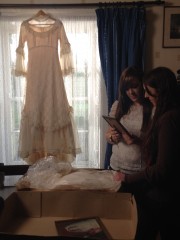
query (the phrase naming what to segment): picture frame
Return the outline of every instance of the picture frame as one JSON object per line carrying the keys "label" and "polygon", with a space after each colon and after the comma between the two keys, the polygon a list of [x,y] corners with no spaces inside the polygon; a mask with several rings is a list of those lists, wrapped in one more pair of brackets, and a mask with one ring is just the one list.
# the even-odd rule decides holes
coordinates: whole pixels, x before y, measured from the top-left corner
{"label": "picture frame", "polygon": [[163,47],[166,48],[179,48],[180,46],[180,6],[173,6],[167,7],[169,6],[164,6],[164,10],[163,29]]}
{"label": "picture frame", "polygon": [[101,116],[106,120],[109,125],[117,130],[120,134],[124,133],[128,135],[129,137],[133,137],[132,136],[129,132],[125,127],[125,126],[122,125],[116,118],[104,115]]}
{"label": "picture frame", "polygon": [[55,221],[55,225],[57,230],[58,236],[62,237],[61,238],[84,239],[84,238],[89,240],[93,239],[100,240],[108,240],[112,239],[110,235],[107,231],[100,218],[98,217],[90,217],[88,218],[84,218],[72,219]]}

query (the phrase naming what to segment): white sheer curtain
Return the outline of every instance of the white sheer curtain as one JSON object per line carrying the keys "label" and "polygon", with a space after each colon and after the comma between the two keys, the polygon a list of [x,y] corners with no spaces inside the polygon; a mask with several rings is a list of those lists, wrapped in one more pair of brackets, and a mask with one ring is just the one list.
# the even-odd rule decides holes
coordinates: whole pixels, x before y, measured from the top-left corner
{"label": "white sheer curtain", "polygon": [[[75,119],[78,129],[82,153],[78,155],[73,165],[77,167],[81,167],[102,168],[104,159],[105,143],[104,134],[106,126],[103,121],[101,115],[107,112],[105,88],[101,72],[99,56],[97,27],[95,14],[90,14],[90,16],[81,16],[84,14],[77,14],[80,16],[75,16],[71,13],[66,15],[65,11],[62,15],[59,11],[47,10],[54,16],[61,19],[64,25],[67,35],[72,47],[75,67],[75,74],[64,79],[67,94],[70,105],[73,105]],[[22,104],[24,97],[25,79],[21,77],[15,78],[11,72],[14,65],[16,55],[15,51],[18,44],[19,32],[21,22],[36,13],[37,10],[20,11],[13,10],[7,13],[1,11],[0,24],[0,111],[0,151],[1,157],[0,161],[7,165],[26,164],[23,160],[19,158],[17,154],[19,131]]]}

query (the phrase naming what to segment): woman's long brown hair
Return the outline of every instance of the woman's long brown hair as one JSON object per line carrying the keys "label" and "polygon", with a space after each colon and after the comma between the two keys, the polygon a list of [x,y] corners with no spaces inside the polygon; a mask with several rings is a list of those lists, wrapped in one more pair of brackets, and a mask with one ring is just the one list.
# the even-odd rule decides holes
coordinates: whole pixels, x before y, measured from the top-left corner
{"label": "woman's long brown hair", "polygon": [[144,137],[143,146],[144,158],[147,159],[152,158],[149,156],[152,156],[155,149],[156,130],[158,126],[158,121],[163,114],[167,111],[175,107],[179,106],[180,100],[180,94],[177,83],[175,74],[169,69],[165,67],[160,67],[156,68],[151,71],[144,77],[143,82],[145,89],[148,85],[149,86],[157,90],[157,104],[156,108],[152,122],[147,131]]}
{"label": "woman's long brown hair", "polygon": [[148,126],[151,113],[151,104],[144,97],[144,92],[142,80],[143,75],[142,71],[141,71],[135,67],[132,66],[127,68],[122,72],[119,83],[118,92],[118,105],[116,113],[116,118],[120,120],[120,119],[123,115],[127,114],[130,108],[133,103],[129,98],[126,93],[126,91],[130,88],[134,88],[138,87],[139,89],[139,101],[143,106],[143,122],[141,130],[144,131],[147,127]]}

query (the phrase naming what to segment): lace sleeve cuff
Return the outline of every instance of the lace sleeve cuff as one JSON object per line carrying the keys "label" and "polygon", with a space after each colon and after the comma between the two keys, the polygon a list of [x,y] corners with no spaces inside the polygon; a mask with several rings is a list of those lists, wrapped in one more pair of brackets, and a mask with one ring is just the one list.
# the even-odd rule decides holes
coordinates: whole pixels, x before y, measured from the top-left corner
{"label": "lace sleeve cuff", "polygon": [[25,59],[24,55],[24,51],[23,48],[18,47],[16,51],[16,60],[15,69],[12,70],[14,71],[12,71],[15,76],[25,76],[26,74],[26,70],[25,63],[24,59]]}
{"label": "lace sleeve cuff", "polygon": [[60,60],[61,68],[63,75],[64,76],[68,76],[66,75],[73,74],[74,72],[74,68],[73,64],[72,53],[70,52],[71,53],[62,54],[64,55],[60,56]]}

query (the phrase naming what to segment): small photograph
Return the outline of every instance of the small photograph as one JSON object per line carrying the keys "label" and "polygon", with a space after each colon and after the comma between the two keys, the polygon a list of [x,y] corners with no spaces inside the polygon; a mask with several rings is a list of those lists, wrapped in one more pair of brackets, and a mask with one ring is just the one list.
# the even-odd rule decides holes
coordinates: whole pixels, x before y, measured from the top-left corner
{"label": "small photograph", "polygon": [[89,239],[106,240],[110,240],[111,238],[100,219],[101,218],[95,217],[91,218],[75,219],[59,221],[55,221],[56,228],[59,236],[64,237],[71,237],[81,239]]}

